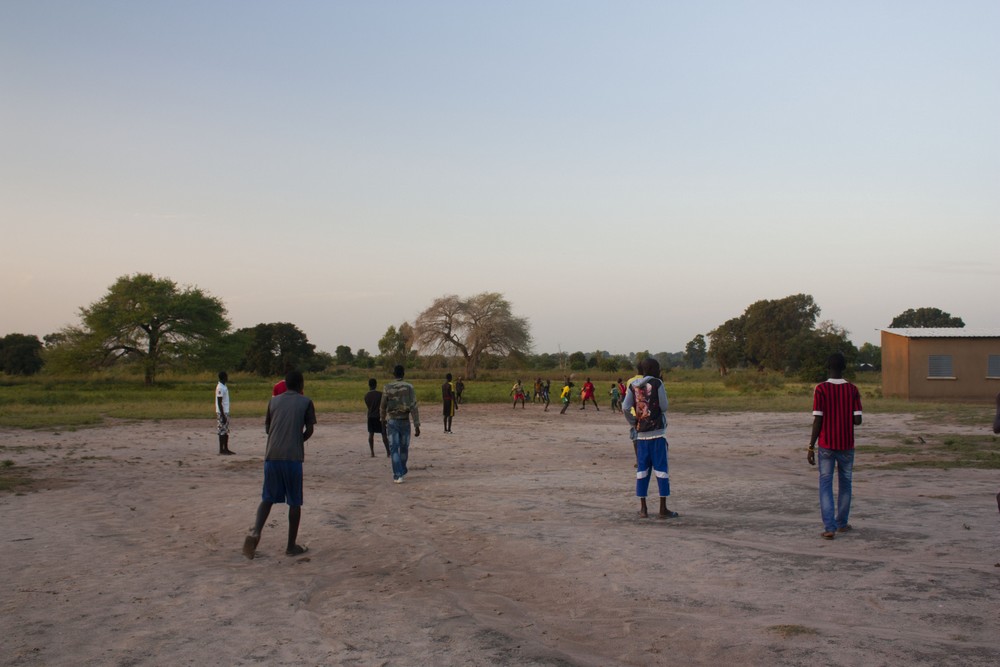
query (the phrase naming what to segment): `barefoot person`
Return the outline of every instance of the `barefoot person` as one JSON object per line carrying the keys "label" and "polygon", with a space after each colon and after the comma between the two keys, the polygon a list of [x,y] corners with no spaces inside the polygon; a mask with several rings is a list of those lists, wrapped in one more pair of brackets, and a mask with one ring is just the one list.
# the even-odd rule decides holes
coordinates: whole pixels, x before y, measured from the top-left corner
{"label": "barefoot person", "polygon": [[667,416],[667,397],[660,375],[660,366],[655,358],[650,357],[640,362],[639,369],[643,376],[629,386],[622,407],[625,418],[636,431],[637,461],[636,476],[636,496],[640,498],[640,517],[648,518],[647,496],[651,473],[655,474],[660,497],[659,514],[660,518],[673,518],[679,515],[667,508],[666,499],[670,494],[668,458],[668,444],[666,438]]}
{"label": "barefoot person", "polygon": [[[846,362],[843,354],[838,352],[831,355],[828,360],[829,379],[814,388],[813,411],[813,421],[807,460],[810,465],[816,465],[816,444],[819,443],[819,494],[821,515],[824,526],[823,539],[833,540],[836,534],[852,530],[848,522],[852,497],[852,474],[855,450],[854,428],[862,423],[862,408],[860,394],[857,387],[843,378]],[[833,477],[835,467],[838,475],[838,490],[836,504],[834,504]]]}
{"label": "barefoot person", "polygon": [[414,388],[410,383],[404,381],[404,366],[396,365],[394,369],[395,381],[389,383],[385,386],[380,405],[380,417],[386,429],[390,445],[390,454],[394,483],[402,484],[408,471],[407,463],[410,440],[410,419],[412,414],[414,437],[420,437],[420,423],[418,406]]}
{"label": "barefoot person", "polygon": [[291,371],[286,376],[286,392],[270,399],[265,422],[267,437],[264,465],[264,477],[262,500],[257,509],[254,527],[244,541],[243,554],[251,560],[254,556],[265,524],[274,503],[286,503],[289,507],[288,535],[285,554],[289,556],[299,556],[308,550],[296,543],[303,501],[303,477],[304,443],[312,436],[316,419],[313,401],[303,395],[304,381],[301,372]]}
{"label": "barefoot person", "polygon": [[230,428],[230,398],[227,384],[228,380],[228,374],[224,371],[220,371],[218,375],[218,382],[215,394],[215,402],[217,418],[217,430],[219,445],[219,455],[230,455],[235,454],[228,447]]}
{"label": "barefoot person", "polygon": [[444,426],[444,433],[451,434],[453,416],[457,410],[457,399],[454,385],[452,382],[452,374],[448,373],[445,381],[442,385],[443,418]]}
{"label": "barefoot person", "polygon": [[382,394],[377,388],[377,380],[371,377],[368,382],[369,390],[366,394],[364,400],[367,410],[368,442],[372,458],[374,455],[374,438],[376,433],[378,433],[384,445],[387,457],[389,456],[389,445],[379,413]]}

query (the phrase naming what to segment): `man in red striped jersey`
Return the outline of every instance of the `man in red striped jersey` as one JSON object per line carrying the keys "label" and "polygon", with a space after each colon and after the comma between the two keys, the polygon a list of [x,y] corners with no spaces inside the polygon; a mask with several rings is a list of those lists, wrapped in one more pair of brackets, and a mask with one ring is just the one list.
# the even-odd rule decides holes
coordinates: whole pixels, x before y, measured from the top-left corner
{"label": "man in red striped jersey", "polygon": [[[821,514],[824,526],[823,539],[833,540],[837,532],[843,533],[852,529],[848,521],[850,511],[852,491],[852,474],[854,458],[854,427],[862,424],[862,407],[858,388],[843,378],[846,362],[842,353],[836,352],[828,358],[829,379],[815,387],[814,391],[813,410],[814,417],[807,460],[811,466],[816,464],[815,444],[819,443],[819,493]],[[833,478],[835,467],[838,475],[838,489],[836,506],[834,503]]]}

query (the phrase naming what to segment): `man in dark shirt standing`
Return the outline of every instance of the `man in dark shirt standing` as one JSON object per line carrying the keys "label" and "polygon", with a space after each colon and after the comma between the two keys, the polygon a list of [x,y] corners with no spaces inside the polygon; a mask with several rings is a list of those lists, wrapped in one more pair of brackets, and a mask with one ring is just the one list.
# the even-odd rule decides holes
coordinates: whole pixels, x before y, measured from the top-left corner
{"label": "man in dark shirt standing", "polygon": [[291,371],[286,376],[287,391],[272,398],[269,403],[265,423],[265,430],[268,436],[265,454],[262,500],[257,509],[255,525],[244,541],[243,554],[249,559],[254,558],[264,525],[274,503],[286,503],[289,507],[289,523],[286,556],[298,556],[306,552],[306,548],[296,544],[303,500],[303,481],[302,466],[304,458],[304,444],[312,435],[316,421],[315,410],[312,400],[303,395],[304,381],[301,372]]}
{"label": "man in dark shirt standing", "polygon": [[447,373],[445,382],[442,385],[443,417],[444,433],[451,434],[452,421],[457,409],[457,401],[454,386],[452,382],[452,373]]}
{"label": "man in dark shirt standing", "polygon": [[[852,529],[848,522],[852,496],[852,474],[855,450],[854,427],[862,424],[862,407],[858,388],[843,378],[846,362],[843,354],[838,352],[831,355],[828,360],[829,379],[815,387],[814,391],[813,412],[814,417],[807,459],[810,465],[816,465],[815,445],[819,441],[819,490],[821,514],[824,525],[823,539],[832,540],[838,532],[845,533]],[[838,475],[838,489],[836,506],[833,495],[833,474],[836,467]]]}
{"label": "man in dark shirt standing", "polygon": [[387,457],[390,457],[390,449],[388,439],[383,426],[380,416],[380,405],[382,393],[376,389],[377,383],[376,378],[370,378],[368,382],[369,390],[364,397],[364,401],[367,409],[368,443],[370,448],[371,456],[374,457],[374,437],[376,433],[380,434],[383,443],[385,448]]}

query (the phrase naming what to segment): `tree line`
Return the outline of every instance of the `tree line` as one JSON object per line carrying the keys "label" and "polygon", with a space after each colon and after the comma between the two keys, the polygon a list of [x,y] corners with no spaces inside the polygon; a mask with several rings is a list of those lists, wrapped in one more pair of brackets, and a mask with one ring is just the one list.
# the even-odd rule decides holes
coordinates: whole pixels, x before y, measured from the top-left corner
{"label": "tree line", "polygon": [[[575,371],[631,372],[642,359],[655,356],[663,369],[712,365],[724,375],[736,367],[775,371],[821,380],[826,359],[833,350],[843,352],[850,362],[880,366],[880,348],[868,343],[857,349],[847,338],[848,332],[831,321],[816,322],[821,310],[810,295],[798,294],[775,300],[759,300],[708,333],[695,335],[682,352],[612,354],[606,351],[532,354],[529,320],[515,315],[509,301],[501,293],[487,292],[467,297],[448,295],[438,298],[413,321],[389,326],[378,343],[378,355],[341,345],[331,354],[317,350],[301,329],[288,322],[263,323],[233,331],[223,301],[196,287],[180,287],[172,280],[141,273],[119,277],[100,300],[80,309],[80,323],[44,337],[13,333],[0,338],[0,373],[29,376],[48,366],[57,372],[77,372],[128,364],[140,369],[147,384],[153,384],[162,369],[202,370],[223,368],[266,376],[279,376],[293,368],[317,373],[332,366],[390,367],[399,363],[412,367],[435,368],[464,367],[466,379],[474,379],[480,370],[500,368]],[[909,309],[892,320],[890,327],[963,327],[964,321],[936,308]]]}

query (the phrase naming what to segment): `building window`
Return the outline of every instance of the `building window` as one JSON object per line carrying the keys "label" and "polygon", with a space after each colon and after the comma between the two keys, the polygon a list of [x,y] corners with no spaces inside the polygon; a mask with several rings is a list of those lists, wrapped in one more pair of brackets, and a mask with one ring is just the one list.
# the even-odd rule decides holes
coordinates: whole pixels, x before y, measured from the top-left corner
{"label": "building window", "polygon": [[987,377],[992,378],[1000,378],[1000,355],[989,355],[988,360]]}
{"label": "building window", "polygon": [[952,355],[929,355],[929,363],[928,378],[941,378],[954,379],[952,361]]}

